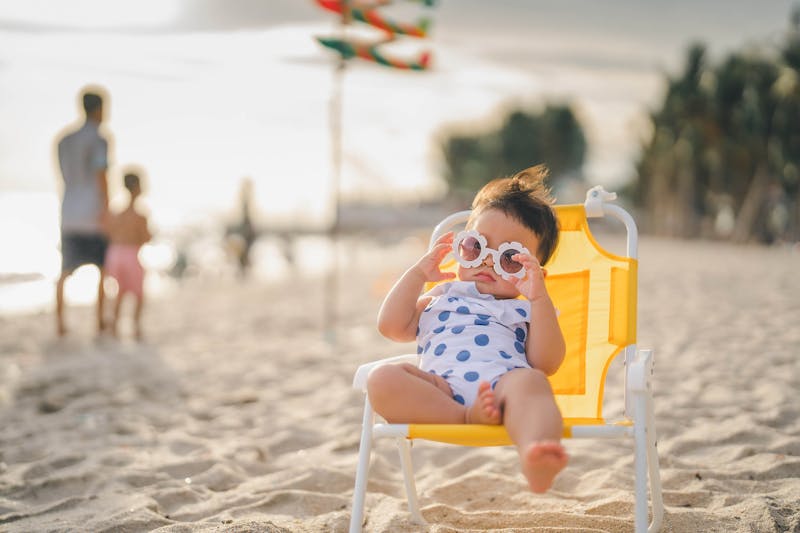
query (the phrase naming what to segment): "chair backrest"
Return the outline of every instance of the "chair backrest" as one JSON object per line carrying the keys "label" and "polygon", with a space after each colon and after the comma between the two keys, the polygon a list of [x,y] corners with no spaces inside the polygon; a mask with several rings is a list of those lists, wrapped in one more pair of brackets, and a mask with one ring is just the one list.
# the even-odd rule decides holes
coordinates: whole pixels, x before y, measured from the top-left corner
{"label": "chair backrest", "polygon": [[602,404],[605,380],[610,363],[620,351],[636,342],[638,261],[634,258],[617,256],[603,249],[592,235],[583,205],[555,206],[560,226],[559,244],[547,268],[546,284],[551,298],[559,312],[559,322],[567,344],[566,357],[560,369],[550,378],[562,416],[570,418],[602,419]]}
{"label": "chair backrest", "polygon": [[[595,240],[590,230],[584,205],[555,205],[560,228],[559,243],[547,266],[546,286],[559,314],[559,321],[567,346],[565,359],[558,371],[549,378],[564,418],[579,419],[584,423],[602,423],[602,408],[605,378],[612,360],[625,348],[636,343],[637,301],[637,277],[638,263],[635,257],[618,256],[607,251]],[[466,221],[469,212],[461,212],[447,218],[435,229],[432,241],[453,226]],[[455,260],[443,263],[442,269],[456,270]]]}

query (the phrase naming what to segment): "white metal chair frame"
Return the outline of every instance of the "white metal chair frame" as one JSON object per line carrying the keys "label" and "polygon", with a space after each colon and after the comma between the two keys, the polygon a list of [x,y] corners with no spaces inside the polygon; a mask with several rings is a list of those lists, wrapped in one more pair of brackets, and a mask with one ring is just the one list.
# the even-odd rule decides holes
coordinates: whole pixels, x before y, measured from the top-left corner
{"label": "white metal chair frame", "polygon": [[[624,348],[625,368],[625,416],[632,424],[613,424],[573,426],[571,438],[634,438],[634,491],[635,495],[634,524],[636,533],[654,533],[660,529],[663,518],[663,503],[657,449],[651,377],[653,372],[653,351],[648,349],[638,349],[634,343]],[[368,472],[373,441],[378,438],[393,437],[398,446],[410,513],[415,523],[426,524],[420,510],[414,478],[410,449],[408,424],[375,423],[375,414],[366,393],[349,532],[358,533],[362,529]],[[637,259],[638,231],[632,216],[620,207],[606,202],[616,198],[616,194],[606,192],[599,186],[588,191],[585,207],[587,217],[594,218],[608,215],[620,220],[627,229],[627,257]],[[368,375],[374,368],[389,363],[407,362],[417,364],[420,357],[414,353],[387,358],[360,366],[354,376],[353,387],[365,392]],[[449,216],[436,226],[431,238],[431,244],[452,227],[467,221],[470,211],[462,211]],[[652,518],[648,528],[648,477],[652,514]]]}

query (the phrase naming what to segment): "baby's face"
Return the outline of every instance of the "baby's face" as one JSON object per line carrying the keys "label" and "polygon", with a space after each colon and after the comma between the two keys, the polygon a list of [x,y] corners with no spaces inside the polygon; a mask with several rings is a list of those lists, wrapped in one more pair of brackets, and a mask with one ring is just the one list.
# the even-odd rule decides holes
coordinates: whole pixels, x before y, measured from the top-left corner
{"label": "baby's face", "polygon": [[[513,218],[496,209],[490,209],[481,213],[469,223],[468,229],[476,230],[486,238],[488,247],[496,250],[503,242],[518,242],[535,254],[539,244],[539,239],[532,231]],[[492,254],[488,254],[483,264],[473,268],[458,266],[458,278],[463,281],[474,281],[479,292],[492,295],[499,299],[517,298],[519,292],[511,281],[506,281],[494,271]]]}

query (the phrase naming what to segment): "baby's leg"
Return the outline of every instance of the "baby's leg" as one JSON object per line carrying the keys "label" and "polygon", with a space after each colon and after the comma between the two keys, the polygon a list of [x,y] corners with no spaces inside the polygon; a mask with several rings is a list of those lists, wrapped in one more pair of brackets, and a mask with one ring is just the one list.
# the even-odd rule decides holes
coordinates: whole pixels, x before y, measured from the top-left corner
{"label": "baby's leg", "polygon": [[510,372],[501,377],[496,388],[496,393],[504,409],[504,424],[520,455],[522,470],[533,492],[541,493],[549,489],[555,477],[567,464],[568,457],[560,441],[563,429],[563,422],[547,378],[541,371],[530,369],[519,369]]}
{"label": "baby's leg", "polygon": [[449,386],[443,378],[421,370],[412,364],[387,364],[374,369],[368,377],[367,388],[370,401],[376,412],[392,423],[464,423],[466,414],[466,408],[454,400]]}
{"label": "baby's leg", "polygon": [[568,455],[559,441],[538,441],[532,443],[525,449],[521,449],[521,464],[523,473],[526,477],[532,491],[536,493],[544,493],[550,488],[556,475],[565,467],[568,461]]}
{"label": "baby's leg", "polygon": [[469,424],[485,424],[496,425],[501,423],[501,415],[496,397],[490,383],[484,381],[479,384],[478,394],[476,399],[472,406],[467,410],[465,422]]}

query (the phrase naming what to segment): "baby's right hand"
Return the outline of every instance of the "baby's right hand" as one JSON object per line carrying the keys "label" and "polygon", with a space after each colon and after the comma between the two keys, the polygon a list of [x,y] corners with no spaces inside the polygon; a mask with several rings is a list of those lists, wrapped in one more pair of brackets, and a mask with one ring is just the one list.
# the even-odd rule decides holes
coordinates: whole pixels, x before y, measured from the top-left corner
{"label": "baby's right hand", "polygon": [[440,265],[445,256],[451,251],[454,237],[454,233],[450,231],[441,236],[434,245],[416,264],[414,268],[424,276],[426,282],[434,282],[454,279],[457,275],[453,272],[441,272]]}

